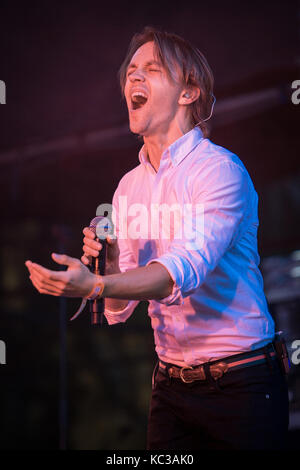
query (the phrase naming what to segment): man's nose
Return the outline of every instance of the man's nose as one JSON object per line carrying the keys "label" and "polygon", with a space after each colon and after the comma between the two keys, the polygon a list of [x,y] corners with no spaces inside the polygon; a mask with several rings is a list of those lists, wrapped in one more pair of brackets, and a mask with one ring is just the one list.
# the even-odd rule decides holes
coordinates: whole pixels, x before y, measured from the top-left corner
{"label": "man's nose", "polygon": [[130,81],[134,82],[135,81],[144,81],[145,79],[144,75],[142,70],[138,69],[137,69],[133,71],[129,76]]}

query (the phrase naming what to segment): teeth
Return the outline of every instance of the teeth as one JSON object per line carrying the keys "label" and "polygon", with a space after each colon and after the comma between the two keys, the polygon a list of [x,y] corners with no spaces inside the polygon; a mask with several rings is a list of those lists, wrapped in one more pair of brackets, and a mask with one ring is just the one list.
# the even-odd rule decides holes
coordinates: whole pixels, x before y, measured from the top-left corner
{"label": "teeth", "polygon": [[132,97],[141,96],[145,98],[146,99],[147,99],[147,95],[143,94],[145,93],[139,91],[132,93],[131,97],[132,95]]}
{"label": "teeth", "polygon": [[131,100],[134,111],[136,109],[138,109],[144,105],[147,101],[148,100],[148,96],[144,93],[141,91],[134,91],[131,95]]}

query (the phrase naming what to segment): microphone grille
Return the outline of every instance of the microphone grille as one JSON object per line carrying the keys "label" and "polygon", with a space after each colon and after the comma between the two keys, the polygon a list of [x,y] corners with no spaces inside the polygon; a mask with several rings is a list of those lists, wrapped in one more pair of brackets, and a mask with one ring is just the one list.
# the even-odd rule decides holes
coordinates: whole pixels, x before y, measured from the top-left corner
{"label": "microphone grille", "polygon": [[[104,232],[108,234],[113,232],[112,224],[108,218],[103,216],[95,216],[91,221],[89,227],[93,232],[95,235],[99,236],[97,233],[97,226],[98,228],[98,234],[99,232],[99,231]],[[98,237],[101,238],[103,237]]]}
{"label": "microphone grille", "polygon": [[106,217],[101,216],[97,216],[93,218],[90,222],[90,223],[89,227],[92,228],[96,227],[98,223],[99,222]]}

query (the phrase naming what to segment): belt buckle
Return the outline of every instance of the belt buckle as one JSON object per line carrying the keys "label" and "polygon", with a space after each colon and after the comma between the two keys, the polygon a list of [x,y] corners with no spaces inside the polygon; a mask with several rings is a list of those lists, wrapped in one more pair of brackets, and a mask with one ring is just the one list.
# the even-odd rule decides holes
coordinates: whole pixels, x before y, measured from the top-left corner
{"label": "belt buckle", "polygon": [[179,373],[181,380],[185,383],[190,383],[194,382],[194,379],[188,380],[185,379],[183,375],[183,371],[186,370],[193,370],[193,367],[189,366],[185,366],[180,369]]}

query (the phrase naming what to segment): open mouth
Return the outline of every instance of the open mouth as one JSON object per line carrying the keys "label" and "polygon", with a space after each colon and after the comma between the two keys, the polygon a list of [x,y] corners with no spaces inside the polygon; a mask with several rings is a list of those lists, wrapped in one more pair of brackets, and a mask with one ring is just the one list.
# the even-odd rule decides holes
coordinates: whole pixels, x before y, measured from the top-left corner
{"label": "open mouth", "polygon": [[148,97],[142,92],[134,92],[131,96],[132,109],[135,110],[139,109],[144,106],[147,101]]}

